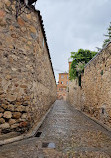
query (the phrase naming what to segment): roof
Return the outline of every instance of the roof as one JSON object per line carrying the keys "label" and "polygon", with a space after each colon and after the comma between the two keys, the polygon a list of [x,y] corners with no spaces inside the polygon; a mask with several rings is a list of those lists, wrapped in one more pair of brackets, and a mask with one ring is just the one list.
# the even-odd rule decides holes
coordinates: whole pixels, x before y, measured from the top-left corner
{"label": "roof", "polygon": [[57,84],[57,88],[67,88],[67,86],[63,85]]}
{"label": "roof", "polygon": [[62,73],[58,73],[61,74],[69,74],[66,72]]}

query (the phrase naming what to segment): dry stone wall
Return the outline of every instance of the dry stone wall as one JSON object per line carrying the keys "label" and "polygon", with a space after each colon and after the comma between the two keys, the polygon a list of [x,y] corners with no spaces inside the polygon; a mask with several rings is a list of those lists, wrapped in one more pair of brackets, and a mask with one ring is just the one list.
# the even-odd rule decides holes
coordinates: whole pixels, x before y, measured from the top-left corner
{"label": "dry stone wall", "polygon": [[78,86],[78,83],[77,85],[75,80],[71,84],[73,85],[69,85],[69,92],[67,95],[67,100],[76,107],[81,110],[88,114],[90,116],[100,121],[101,123],[106,125],[106,126],[111,128],[111,42],[102,52],[98,53],[98,55],[91,61],[87,64],[84,70],[84,73],[82,77],[81,87]]}
{"label": "dry stone wall", "polygon": [[31,14],[27,14],[23,13],[16,21],[15,14],[15,1],[5,0],[0,0],[0,134],[6,133],[12,131],[25,132],[31,128],[36,123],[37,123],[46,112],[49,108],[56,98],[56,84],[54,75],[51,61],[46,39],[41,17],[40,12],[33,9],[26,9]]}

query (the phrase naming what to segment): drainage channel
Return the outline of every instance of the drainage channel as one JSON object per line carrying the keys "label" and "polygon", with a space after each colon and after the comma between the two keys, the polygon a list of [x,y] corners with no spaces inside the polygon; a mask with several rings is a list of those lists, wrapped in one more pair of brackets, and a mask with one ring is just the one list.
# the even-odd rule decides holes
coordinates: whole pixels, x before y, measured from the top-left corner
{"label": "drainage channel", "polygon": [[37,132],[35,136],[36,137],[40,137],[42,133],[43,132]]}
{"label": "drainage channel", "polygon": [[55,143],[49,142],[51,143],[47,142],[43,142],[42,144],[42,148],[46,148],[55,149],[56,148]]}
{"label": "drainage channel", "polygon": [[[42,148],[46,148],[55,149],[56,147],[55,143],[51,142],[43,142],[42,144]],[[42,131],[41,133],[40,131],[36,133],[35,137],[41,138],[40,137],[42,133]]]}

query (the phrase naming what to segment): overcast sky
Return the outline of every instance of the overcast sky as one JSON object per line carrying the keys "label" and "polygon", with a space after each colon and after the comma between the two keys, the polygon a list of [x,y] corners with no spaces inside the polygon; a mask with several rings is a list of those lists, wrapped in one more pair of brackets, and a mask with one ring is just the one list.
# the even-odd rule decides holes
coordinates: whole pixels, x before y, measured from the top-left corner
{"label": "overcast sky", "polygon": [[102,36],[107,33],[107,29],[111,20],[111,0],[38,0],[37,3],[36,8],[41,11],[41,15],[42,15],[45,27],[46,34],[50,51],[52,62],[56,78],[58,81],[58,73],[66,71],[68,71],[68,59],[70,56],[70,52],[75,51],[76,51],[81,48],[85,49],[96,50],[95,46],[96,47],[101,47],[104,39],[106,37]]}

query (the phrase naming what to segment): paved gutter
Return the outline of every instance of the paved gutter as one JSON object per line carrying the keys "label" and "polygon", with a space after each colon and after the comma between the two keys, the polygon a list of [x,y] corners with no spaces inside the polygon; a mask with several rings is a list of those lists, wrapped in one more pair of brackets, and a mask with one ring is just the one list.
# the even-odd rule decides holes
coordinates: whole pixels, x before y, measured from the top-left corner
{"label": "paved gutter", "polygon": [[50,108],[42,118],[39,122],[39,123],[36,124],[28,133],[20,135],[21,136],[12,137],[14,138],[5,139],[0,141],[0,146],[8,144],[19,141],[21,140],[30,138],[35,136],[38,130],[47,116],[53,107],[54,106],[54,102],[53,104]]}
{"label": "paved gutter", "polygon": [[78,111],[85,115],[85,116],[89,118],[99,125],[103,127],[103,128],[109,132],[111,132],[111,128],[109,128],[109,127],[98,120],[96,118],[92,117],[84,112],[78,109],[72,105],[68,103],[69,106],[73,107]]}

